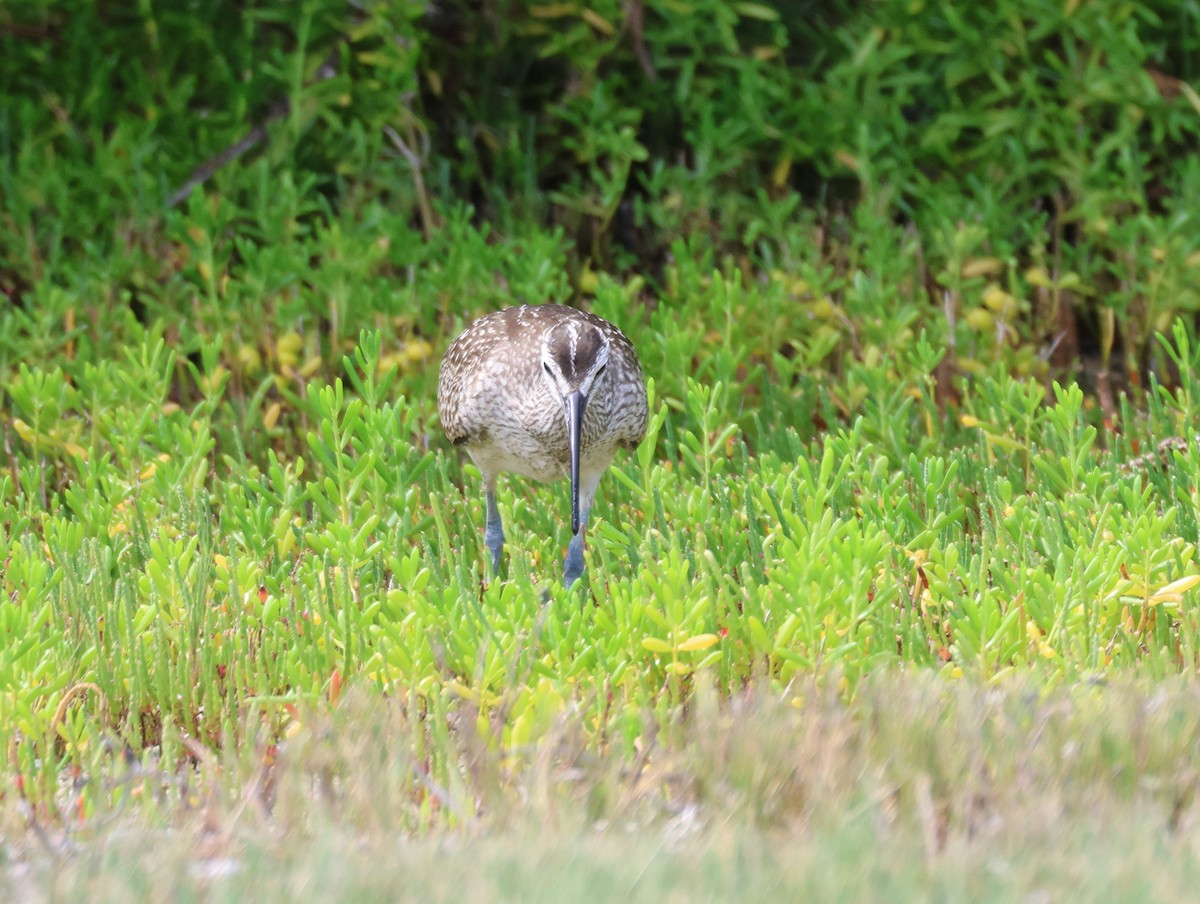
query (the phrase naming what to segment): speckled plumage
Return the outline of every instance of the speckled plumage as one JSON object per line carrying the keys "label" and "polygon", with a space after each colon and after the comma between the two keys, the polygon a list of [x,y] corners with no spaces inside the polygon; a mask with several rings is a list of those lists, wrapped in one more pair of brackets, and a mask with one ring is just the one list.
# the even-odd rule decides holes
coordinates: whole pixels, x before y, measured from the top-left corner
{"label": "speckled plumage", "polygon": [[[635,448],[645,435],[648,417],[646,390],[637,354],[626,336],[612,324],[587,312],[560,305],[522,305],[483,316],[462,333],[445,352],[439,377],[438,406],[442,425],[451,441],[464,446],[482,473],[486,491],[493,497],[497,474],[507,471],[545,482],[569,475],[568,437],[563,397],[568,390],[580,390],[587,396],[581,428],[579,490],[585,520],[601,476],[620,447]],[[496,519],[499,547],[504,542]],[[498,563],[498,547],[492,550]]]}

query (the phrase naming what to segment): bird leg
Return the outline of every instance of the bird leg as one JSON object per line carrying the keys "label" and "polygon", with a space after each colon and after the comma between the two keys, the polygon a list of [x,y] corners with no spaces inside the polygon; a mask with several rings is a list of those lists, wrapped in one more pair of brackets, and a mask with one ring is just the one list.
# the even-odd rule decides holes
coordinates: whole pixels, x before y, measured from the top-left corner
{"label": "bird leg", "polygon": [[579,529],[569,543],[564,562],[564,583],[568,588],[581,576],[584,568],[585,531],[589,513],[586,508],[581,514]]}
{"label": "bird leg", "polygon": [[485,543],[492,555],[493,573],[499,575],[501,557],[505,539],[500,515],[497,507],[495,489],[494,484],[486,488],[486,512]]}
{"label": "bird leg", "polygon": [[568,588],[581,576],[584,569],[584,557],[586,528],[601,476],[599,472],[590,469],[581,478],[579,488],[580,511],[579,528],[570,541],[564,561],[564,583]]}

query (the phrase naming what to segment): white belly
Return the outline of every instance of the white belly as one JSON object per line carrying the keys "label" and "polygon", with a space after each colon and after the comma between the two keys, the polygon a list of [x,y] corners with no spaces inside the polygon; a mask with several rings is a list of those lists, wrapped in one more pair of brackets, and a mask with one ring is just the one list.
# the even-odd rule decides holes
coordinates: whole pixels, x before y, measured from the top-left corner
{"label": "white belly", "polygon": [[[505,471],[543,482],[569,477],[570,469],[569,458],[565,450],[558,454],[548,451],[545,445],[527,435],[518,436],[508,435],[502,443],[496,443],[490,438],[481,443],[468,445],[467,451],[480,471],[487,477]],[[615,448],[610,446],[598,447],[586,447],[581,457],[580,468],[582,474],[601,474],[611,463],[615,455]]]}

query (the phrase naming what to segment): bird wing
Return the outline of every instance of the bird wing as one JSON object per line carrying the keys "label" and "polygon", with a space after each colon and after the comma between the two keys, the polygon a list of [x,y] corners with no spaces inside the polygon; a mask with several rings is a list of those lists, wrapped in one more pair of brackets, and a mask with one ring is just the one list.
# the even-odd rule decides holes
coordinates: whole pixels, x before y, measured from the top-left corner
{"label": "bird wing", "polygon": [[525,308],[510,308],[481,317],[451,343],[443,357],[439,375],[438,400],[439,417],[444,431],[453,444],[459,445],[476,441],[486,436],[487,424],[478,422],[478,409],[475,398],[490,378],[485,369],[492,357],[495,347],[511,341],[527,324],[522,322],[522,317],[528,317]]}
{"label": "bird wing", "polygon": [[634,449],[640,444],[646,435],[649,417],[647,396],[644,378],[635,348],[622,331],[605,321],[596,318],[608,334],[610,342],[620,349],[617,357],[624,372],[620,374],[617,383],[633,396],[624,400],[617,408],[627,414],[620,442],[628,449]]}
{"label": "bird wing", "polygon": [[457,339],[447,350],[443,358],[439,374],[438,395],[438,413],[444,431],[453,444],[458,445],[468,442],[470,438],[470,433],[465,416],[464,381],[464,368],[467,364],[459,341]]}

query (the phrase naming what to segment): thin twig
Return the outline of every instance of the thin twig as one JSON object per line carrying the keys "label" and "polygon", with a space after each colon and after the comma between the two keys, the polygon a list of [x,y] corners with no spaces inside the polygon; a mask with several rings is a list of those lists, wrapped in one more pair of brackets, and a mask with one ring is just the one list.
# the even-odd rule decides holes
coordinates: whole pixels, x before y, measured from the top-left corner
{"label": "thin twig", "polygon": [[417,195],[424,237],[428,239],[436,226],[434,216],[423,179],[421,159],[391,126],[385,124],[382,129],[409,164],[413,176],[414,188]]}
{"label": "thin twig", "polygon": [[219,170],[259,144],[266,138],[268,126],[289,114],[291,105],[287,98],[283,98],[270,107],[266,116],[249,131],[243,138],[197,167],[181,186],[169,198],[168,207],[173,208],[188,198],[197,187],[205,182]]}
{"label": "thin twig", "polygon": [[[167,207],[172,208],[188,198],[197,187],[205,182],[221,169],[264,141],[269,125],[288,115],[292,109],[291,100],[285,95],[271,104],[263,118],[251,128],[249,132],[238,141],[197,167],[185,181],[169,198]],[[339,57],[341,44],[349,39],[343,38],[332,49],[318,69],[314,78],[305,83],[303,87],[332,78],[337,74],[336,63]]]}
{"label": "thin twig", "polygon": [[631,31],[635,56],[648,81],[657,83],[657,74],[645,41],[644,30],[644,0],[631,0],[626,7],[626,17]]}

